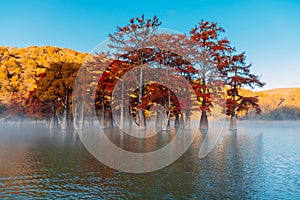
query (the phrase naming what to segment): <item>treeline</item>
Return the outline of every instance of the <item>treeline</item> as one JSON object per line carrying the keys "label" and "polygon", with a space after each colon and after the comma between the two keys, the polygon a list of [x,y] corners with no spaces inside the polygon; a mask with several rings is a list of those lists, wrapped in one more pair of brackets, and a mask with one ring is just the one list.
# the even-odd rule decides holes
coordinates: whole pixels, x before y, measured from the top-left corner
{"label": "treeline", "polygon": [[[2,109],[2,114],[16,118],[20,120],[26,116],[37,120],[48,119],[52,114],[61,112],[63,94],[62,90],[73,87],[73,81],[81,64],[86,57],[86,54],[80,53],[70,49],[64,49],[57,47],[49,47],[51,46],[39,47],[33,46],[26,48],[18,48],[0,47],[0,58],[1,62],[0,75],[1,78],[0,97]],[[52,87],[45,85],[46,80],[52,76],[53,78]],[[55,110],[51,108],[51,102],[55,104]],[[55,76],[61,76],[60,78],[56,78]]]}
{"label": "treeline", "polygon": [[258,92],[254,93],[253,91],[247,90],[241,90],[246,95],[255,95],[259,97],[259,105],[262,111],[260,116],[255,115],[251,110],[247,113],[241,113],[241,117],[247,117],[251,119],[255,119],[278,120],[300,120],[300,88],[284,88],[282,89],[276,89]]}
{"label": "treeline", "polygon": [[[16,117],[20,119],[25,116],[37,120],[48,120],[50,127],[60,127],[65,129],[78,122],[82,128],[86,117],[93,119],[96,115],[103,125],[109,127],[113,126],[113,114],[114,110],[120,117],[119,129],[123,127],[124,116],[129,113],[130,122],[135,124],[142,129],[147,125],[146,117],[156,111],[157,122],[165,130],[169,129],[171,117],[175,119],[175,125],[183,121],[188,124],[195,108],[201,111],[200,129],[208,129],[208,116],[215,105],[226,105],[222,112],[227,115],[234,121],[238,114],[252,110],[258,114],[262,111],[258,104],[258,97],[254,95],[247,96],[239,91],[245,86],[252,87],[262,87],[264,84],[259,77],[251,73],[251,65],[246,63],[245,53],[238,53],[228,40],[222,36],[225,30],[213,22],[201,21],[186,34],[172,34],[158,32],[162,23],[156,16],[148,19],[143,16],[139,18],[132,18],[126,26],[117,28],[116,32],[109,35],[109,45],[110,51],[91,55],[57,47],[38,47],[18,48],[0,47],[1,104],[0,111],[4,117]],[[135,81],[138,87],[120,91],[121,97],[113,102],[113,91],[117,84],[124,84],[122,88]],[[145,83],[147,73],[152,73],[151,77],[160,82],[166,83],[166,79],[171,82],[168,86],[150,81]],[[123,98],[129,92],[129,102],[125,102]],[[71,99],[76,85],[76,99]],[[127,72],[134,72],[131,76],[125,78]],[[77,76],[78,72],[87,76]],[[96,91],[91,90],[95,85]]]}

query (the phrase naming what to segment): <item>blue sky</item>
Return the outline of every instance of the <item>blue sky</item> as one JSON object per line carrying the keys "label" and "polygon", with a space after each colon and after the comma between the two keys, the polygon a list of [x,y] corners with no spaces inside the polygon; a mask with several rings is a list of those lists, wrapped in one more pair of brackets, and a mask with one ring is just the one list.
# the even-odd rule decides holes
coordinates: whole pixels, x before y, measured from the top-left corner
{"label": "blue sky", "polygon": [[300,1],[296,0],[202,0],[183,0],[179,1],[159,0],[121,0],[107,1],[95,0],[69,1],[47,0],[42,1],[36,0],[0,1],[0,46],[23,47],[35,45],[39,46],[48,45],[66,47],[80,51],[89,52],[101,42],[106,39],[109,33],[113,33],[118,25],[121,26],[126,25],[131,17],[140,16],[144,13],[147,17],[158,16],[163,23],[162,27],[176,30],[186,34],[196,23],[202,19],[216,22],[226,30],[224,36],[229,39],[239,52],[246,51],[247,61],[253,65],[252,69],[254,73],[259,74],[267,84],[264,89],[283,87],[300,87],[300,11]]}

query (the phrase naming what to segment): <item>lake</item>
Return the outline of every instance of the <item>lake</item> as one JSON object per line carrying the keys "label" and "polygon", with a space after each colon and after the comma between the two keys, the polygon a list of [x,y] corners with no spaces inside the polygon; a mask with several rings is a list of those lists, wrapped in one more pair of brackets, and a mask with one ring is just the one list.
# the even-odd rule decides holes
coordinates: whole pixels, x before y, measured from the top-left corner
{"label": "lake", "polygon": [[[90,199],[94,198],[107,199],[300,199],[300,121],[239,121],[237,134],[226,130],[229,124],[225,124],[225,128],[216,145],[210,153],[203,159],[199,159],[199,141],[203,138],[202,134],[197,135],[192,145],[180,158],[170,165],[158,171],[137,174],[127,173],[112,169],[101,163],[88,152],[75,131],[50,130],[40,123],[36,128],[30,124],[25,124],[19,128],[12,125],[0,125],[0,198],[82,198]],[[126,140],[124,148],[128,150],[138,151],[138,144],[133,140]],[[164,138],[170,139],[172,137],[161,137],[160,142],[152,143],[149,148],[161,148],[164,144]]]}

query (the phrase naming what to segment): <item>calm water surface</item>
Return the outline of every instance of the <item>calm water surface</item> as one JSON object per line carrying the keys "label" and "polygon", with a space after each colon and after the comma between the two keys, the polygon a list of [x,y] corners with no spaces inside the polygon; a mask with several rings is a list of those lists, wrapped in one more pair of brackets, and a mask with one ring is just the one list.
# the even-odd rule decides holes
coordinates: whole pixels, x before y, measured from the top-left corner
{"label": "calm water surface", "polygon": [[[138,199],[284,199],[300,199],[300,122],[258,122],[240,121],[237,135],[225,130],[219,141],[211,153],[203,159],[198,159],[199,146],[202,136],[198,136],[187,152],[171,165],[161,170],[144,174],[131,174],[118,171],[105,166],[90,155],[81,142],[77,134],[72,131],[65,132],[58,130],[49,130],[41,124],[35,128],[29,125],[18,127],[0,125],[0,198],[57,198]],[[162,137],[160,142],[150,144],[151,148],[159,148],[164,145],[166,138],[170,139],[172,137]],[[128,140],[124,148],[135,150],[138,145],[135,141]]]}

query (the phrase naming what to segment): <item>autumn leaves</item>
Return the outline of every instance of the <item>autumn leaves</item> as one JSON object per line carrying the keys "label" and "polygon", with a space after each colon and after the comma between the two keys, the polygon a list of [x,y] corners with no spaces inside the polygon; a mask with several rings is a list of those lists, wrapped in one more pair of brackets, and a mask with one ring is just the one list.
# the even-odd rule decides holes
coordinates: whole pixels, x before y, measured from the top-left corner
{"label": "autumn leaves", "polygon": [[20,118],[26,116],[35,119],[47,119],[51,116],[63,112],[66,89],[72,90],[74,79],[78,70],[86,55],[72,50],[49,46],[41,47],[32,46],[27,48],[15,48],[1,47],[1,66],[0,70],[1,81],[1,85],[0,89],[1,93],[1,103],[6,105],[5,114]]}
{"label": "autumn leaves", "polygon": [[[200,129],[209,129],[207,117],[213,105],[219,102],[227,102],[225,114],[234,117],[241,111],[248,110],[253,107],[259,110],[256,97],[243,97],[237,92],[244,86],[264,86],[257,76],[251,73],[250,66],[246,64],[244,53],[236,54],[235,48],[231,46],[229,40],[223,37],[224,30],[215,23],[201,21],[187,34],[175,34],[160,30],[162,22],[156,17],[147,19],[143,16],[138,18],[132,18],[126,26],[117,28],[116,32],[109,35],[109,51],[99,52],[93,56],[73,51],[69,49],[63,49],[55,47],[30,47],[22,49],[0,48],[1,64],[0,72],[1,82],[0,88],[2,104],[6,104],[6,113],[20,116],[25,115],[37,119],[51,119],[51,126],[55,127],[60,123],[61,128],[68,128],[73,120],[79,120],[72,111],[73,102],[71,97],[74,84],[80,84],[78,92],[82,97],[90,97],[94,95],[88,88],[92,85],[97,85],[95,92],[95,102],[91,104],[83,102],[80,98],[76,99],[79,106],[76,110],[81,112],[80,116],[82,125],[85,118],[96,115],[109,126],[113,126],[112,109],[117,109],[121,116],[125,115],[124,109],[130,114],[129,118],[141,128],[147,126],[146,117],[156,110],[157,121],[164,125],[163,129],[169,129],[171,117],[178,123],[180,118],[184,119],[185,123],[189,123],[192,112],[195,108],[202,113],[200,124]],[[155,82],[143,83],[146,78],[142,66],[146,66],[148,70],[160,69],[166,77],[182,76],[193,90],[187,93],[179,81],[171,80],[177,88],[169,88]],[[123,101],[112,102],[113,90],[119,81],[131,82],[122,78],[129,70],[136,70],[132,78],[138,80],[138,87],[131,91],[129,104],[125,105]],[[79,69],[91,74],[92,80],[84,80],[88,76],[75,80]],[[224,95],[224,85],[228,88],[228,93]],[[185,102],[181,106],[178,102]],[[20,108],[13,110],[10,105],[14,108]]]}
{"label": "autumn leaves", "polygon": [[[235,48],[231,46],[229,40],[221,36],[224,30],[215,23],[205,21],[201,21],[187,34],[177,34],[165,32],[159,29],[162,23],[155,17],[146,20],[143,15],[141,18],[133,18],[125,27],[118,27],[116,32],[110,35],[110,43],[109,47],[113,50],[115,58],[132,66],[132,68],[146,64],[151,66],[153,69],[158,68],[164,69],[166,72],[164,77],[167,77],[168,69],[173,69],[173,73],[184,77],[192,87],[196,95],[195,97],[186,95],[184,99],[197,99],[197,104],[202,114],[200,122],[200,129],[208,129],[208,123],[207,116],[215,103],[226,102],[224,112],[231,117],[236,117],[239,112],[243,111],[247,111],[253,107],[259,112],[258,101],[257,97],[243,97],[237,91],[244,86],[254,87],[255,86],[261,87],[265,84],[259,80],[259,77],[251,73],[250,66],[245,63],[245,53],[237,54]],[[185,105],[174,104],[179,97],[174,98],[170,94],[170,88],[157,87],[152,84],[145,85],[140,80],[139,91],[135,92],[137,98],[133,101],[135,110],[133,114],[138,119],[137,124],[145,125],[145,110],[153,106],[162,105],[165,109],[165,114],[159,114],[159,109],[157,115],[163,118],[175,117],[175,121],[178,121],[179,115],[184,115],[186,123],[189,123],[192,107],[197,106],[191,102],[186,101]],[[143,73],[139,72],[136,78],[142,80],[143,78]],[[224,95],[225,85],[229,91]],[[189,107],[185,112],[183,107]],[[176,83],[180,85],[176,80],[172,80]]]}

